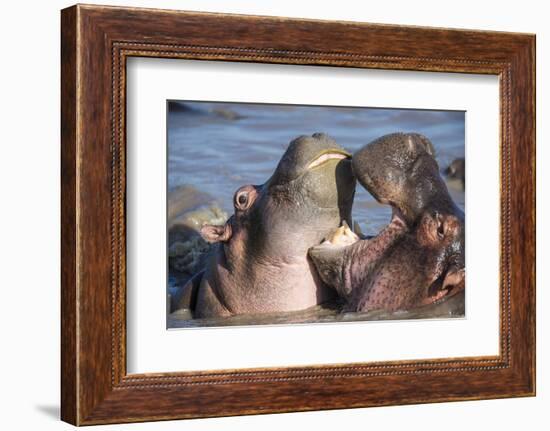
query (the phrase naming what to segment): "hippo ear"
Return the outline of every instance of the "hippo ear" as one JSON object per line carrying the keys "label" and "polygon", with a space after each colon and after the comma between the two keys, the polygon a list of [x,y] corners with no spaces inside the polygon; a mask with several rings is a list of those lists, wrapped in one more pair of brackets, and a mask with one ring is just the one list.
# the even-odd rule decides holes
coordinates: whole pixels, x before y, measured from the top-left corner
{"label": "hippo ear", "polygon": [[209,225],[207,224],[203,225],[200,231],[202,237],[206,242],[210,243],[223,242],[227,242],[231,238],[232,234],[232,230],[230,220],[223,225]]}

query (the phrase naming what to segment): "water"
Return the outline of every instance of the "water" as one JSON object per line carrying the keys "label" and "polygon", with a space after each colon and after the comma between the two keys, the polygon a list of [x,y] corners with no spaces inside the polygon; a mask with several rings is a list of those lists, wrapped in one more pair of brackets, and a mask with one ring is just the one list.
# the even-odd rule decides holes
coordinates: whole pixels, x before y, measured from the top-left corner
{"label": "water", "polygon": [[[245,184],[262,184],[270,177],[290,141],[301,135],[310,135],[316,132],[323,132],[328,134],[349,151],[353,152],[372,140],[385,134],[396,132],[416,132],[424,134],[432,141],[436,150],[436,157],[441,168],[445,167],[455,158],[464,156],[465,128],[464,111],[444,111],[306,106],[287,105],[189,102],[170,102],[168,121],[168,183],[169,191],[180,185],[191,185],[215,198],[226,212],[233,214],[232,198],[236,189]],[[353,218],[360,223],[365,234],[374,235],[388,222],[391,211],[388,206],[378,204],[362,187],[358,185],[353,210]],[[452,184],[449,189],[457,205],[464,210],[464,191]]]}
{"label": "water", "polygon": [[[170,102],[167,121],[168,137],[168,192],[184,184],[214,198],[229,215],[233,213],[232,198],[236,189],[245,184],[262,184],[271,176],[290,141],[299,136],[323,131],[352,153],[367,143],[385,134],[396,132],[417,132],[425,135],[432,141],[440,168],[444,169],[453,159],[464,156],[465,128],[465,116],[463,111],[446,111],[282,105],[195,102]],[[433,308],[396,313],[340,313],[331,308],[319,307],[294,313],[256,316],[236,316],[224,319],[194,320],[187,310],[169,314],[167,323],[169,328],[206,326],[298,323],[421,318],[441,318],[463,316],[463,296]],[[358,184],[352,214],[366,235],[376,235],[390,220],[391,208],[378,203]],[[456,204],[464,210],[465,195],[460,185],[448,182],[448,188]],[[187,278],[173,272],[169,274],[169,292]]]}
{"label": "water", "polygon": [[399,320],[414,319],[435,319],[458,318],[464,317],[464,290],[462,292],[440,303],[416,308],[411,310],[391,312],[380,310],[365,312],[341,312],[336,304],[321,305],[300,311],[283,313],[266,313],[255,315],[238,315],[222,318],[193,319],[191,312],[187,310],[180,310],[169,315],[167,319],[167,327],[172,329],[179,328],[194,328],[228,326],[306,324],[315,323],[336,323],[366,321]]}

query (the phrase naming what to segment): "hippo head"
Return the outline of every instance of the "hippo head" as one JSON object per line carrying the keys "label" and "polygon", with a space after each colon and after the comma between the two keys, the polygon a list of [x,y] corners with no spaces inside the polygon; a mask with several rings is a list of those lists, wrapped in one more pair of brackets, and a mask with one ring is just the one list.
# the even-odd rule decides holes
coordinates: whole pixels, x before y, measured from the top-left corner
{"label": "hippo head", "polygon": [[353,164],[353,170],[358,180],[380,203],[389,204],[398,210],[408,223],[414,222],[430,201],[437,198],[441,192],[447,193],[446,185],[439,174],[439,170],[435,157],[435,151],[431,142],[425,136],[415,133],[395,133],[380,137],[362,148],[354,155]]}
{"label": "hippo head", "polygon": [[444,171],[447,176],[452,179],[460,179],[464,180],[465,174],[465,158],[455,158]]}
{"label": "hippo head", "polygon": [[[408,227],[426,233],[426,237],[434,238],[424,226],[438,227],[437,234],[454,239],[442,243],[445,247],[445,255],[448,256],[449,268],[455,268],[457,272],[464,267],[465,241],[465,233],[464,214],[454,203],[440,174],[433,145],[427,137],[417,133],[395,133],[380,137],[362,148],[354,155],[353,169],[358,180],[379,202],[390,204],[393,208],[394,217],[401,217]],[[452,232],[444,230],[450,225],[454,226]],[[430,219],[436,222],[426,224]]]}
{"label": "hippo head", "polygon": [[355,177],[379,202],[391,205],[393,210],[391,222],[377,236],[348,245],[325,243],[310,249],[310,256],[325,283],[334,286],[342,296],[347,296],[353,309],[364,311],[375,308],[382,308],[388,310],[419,306],[451,293],[463,290],[465,274],[464,249],[464,214],[454,204],[440,175],[433,146],[426,137],[415,133],[397,133],[384,136],[366,145],[354,154],[352,164]]}
{"label": "hippo head", "polygon": [[443,171],[447,178],[451,180],[457,180],[460,182],[463,189],[465,188],[465,158],[455,158],[450,164],[447,168]]}
{"label": "hippo head", "polygon": [[231,262],[246,261],[246,266],[255,263],[277,266],[291,261],[296,256],[306,258],[308,248],[319,243],[333,229],[339,226],[342,219],[351,222],[351,209],[355,188],[355,180],[352,173],[350,155],[327,135],[317,133],[311,136],[301,136],[291,142],[270,179],[262,185],[245,185],[237,190],[233,198],[234,214],[224,226],[205,225],[200,232],[208,242],[223,242],[227,253],[232,255]]}

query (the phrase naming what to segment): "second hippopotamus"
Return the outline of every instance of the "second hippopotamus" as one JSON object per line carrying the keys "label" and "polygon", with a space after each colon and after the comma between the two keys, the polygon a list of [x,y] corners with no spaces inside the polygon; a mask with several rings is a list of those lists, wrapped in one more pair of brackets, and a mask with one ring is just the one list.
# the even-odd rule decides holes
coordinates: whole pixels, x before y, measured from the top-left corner
{"label": "second hippopotamus", "polygon": [[440,175],[432,144],[426,137],[413,133],[397,133],[384,136],[370,143],[358,151],[353,158],[353,171],[358,180],[379,202],[391,205],[393,210],[392,221],[376,237],[366,239],[354,238],[344,229],[341,235],[334,235],[330,240],[310,249],[309,254],[323,280],[334,288],[346,301],[345,309],[349,311],[367,311],[383,309],[389,311],[406,310],[436,302],[464,291],[465,282],[464,235],[464,214],[453,202]]}

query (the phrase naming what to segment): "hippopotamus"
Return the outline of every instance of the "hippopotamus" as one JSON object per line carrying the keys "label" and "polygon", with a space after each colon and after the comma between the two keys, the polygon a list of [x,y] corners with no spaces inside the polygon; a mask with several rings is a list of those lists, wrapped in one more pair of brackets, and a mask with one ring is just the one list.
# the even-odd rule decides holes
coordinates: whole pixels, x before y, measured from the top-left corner
{"label": "hippopotamus", "polygon": [[465,186],[465,158],[455,158],[449,165],[444,172],[447,177],[452,180],[458,180],[464,190]]}
{"label": "hippopotamus", "polygon": [[210,247],[203,239],[200,234],[201,227],[206,223],[216,224],[223,223],[228,219],[228,215],[221,208],[218,202],[211,196],[189,185],[182,185],[175,188],[168,193],[168,212],[167,216],[168,234],[168,245],[169,267],[172,273],[177,272],[189,276],[203,269],[206,256]]}
{"label": "hippopotamus", "polygon": [[438,302],[465,291],[464,214],[453,202],[443,180],[440,176],[433,146],[425,136],[413,133],[396,133],[384,136],[366,145],[354,154],[352,164],[354,174],[360,184],[364,187],[380,202],[392,206],[392,220],[376,237],[362,239],[344,231],[310,250],[309,254],[324,282],[334,287],[345,302],[344,311],[367,311],[383,309],[389,311],[406,310]]}
{"label": "hippopotamus", "polygon": [[233,197],[234,213],[224,225],[205,224],[201,230],[203,238],[216,246],[208,260],[204,271],[193,278],[181,291],[180,304],[194,309],[194,318],[220,317],[241,314],[297,311],[330,301],[336,297],[335,291],[321,280],[308,258],[308,249],[319,243],[344,220],[351,224],[351,210],[355,189],[355,179],[352,173],[350,155],[328,135],[317,133],[310,136],[300,136],[290,143],[271,177],[263,185],[246,185],[239,188]]}

